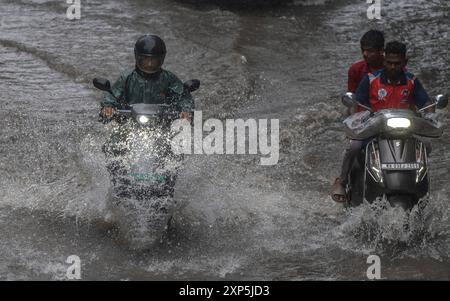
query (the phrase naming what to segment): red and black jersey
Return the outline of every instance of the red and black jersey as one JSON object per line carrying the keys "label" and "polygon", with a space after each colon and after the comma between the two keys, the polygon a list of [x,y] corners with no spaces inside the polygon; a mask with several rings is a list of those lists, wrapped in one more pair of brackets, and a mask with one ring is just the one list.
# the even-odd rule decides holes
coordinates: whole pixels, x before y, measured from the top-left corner
{"label": "red and black jersey", "polygon": [[429,98],[420,81],[411,73],[405,71],[399,82],[395,84],[390,83],[386,77],[384,70],[381,71],[373,73],[369,73],[361,82],[357,90],[356,97],[357,101],[366,106],[371,107],[375,111],[383,109],[414,109],[423,107]]}

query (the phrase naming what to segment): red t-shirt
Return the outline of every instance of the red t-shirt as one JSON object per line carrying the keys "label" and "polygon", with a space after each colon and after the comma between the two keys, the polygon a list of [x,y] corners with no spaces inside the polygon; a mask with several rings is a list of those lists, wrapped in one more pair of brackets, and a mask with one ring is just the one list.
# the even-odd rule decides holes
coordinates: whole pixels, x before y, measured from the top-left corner
{"label": "red t-shirt", "polygon": [[366,75],[370,72],[369,67],[365,60],[362,60],[357,62],[352,65],[351,66],[348,71],[348,92],[356,93],[357,88],[359,84]]}
{"label": "red t-shirt", "polygon": [[[356,91],[360,83],[365,76],[370,72],[369,67],[366,61],[364,60],[360,60],[352,65],[349,69],[348,74],[348,92],[356,93]],[[359,106],[356,109],[357,113],[358,112],[365,110]],[[380,69],[372,70],[372,72],[374,72],[381,69],[382,67],[378,68]]]}

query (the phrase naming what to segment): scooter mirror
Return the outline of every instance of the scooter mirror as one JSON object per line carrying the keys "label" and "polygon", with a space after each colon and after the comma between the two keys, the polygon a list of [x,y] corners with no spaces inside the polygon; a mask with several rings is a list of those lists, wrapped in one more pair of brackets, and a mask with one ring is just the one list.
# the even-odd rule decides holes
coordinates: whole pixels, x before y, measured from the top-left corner
{"label": "scooter mirror", "polygon": [[193,92],[199,89],[200,85],[200,81],[196,79],[192,79],[184,83],[184,87],[187,91],[192,92]]}
{"label": "scooter mirror", "polygon": [[442,109],[446,107],[448,104],[448,97],[449,96],[440,94],[436,98],[436,105],[438,109]]}
{"label": "scooter mirror", "polygon": [[355,98],[355,94],[351,92],[346,92],[342,97],[342,103],[347,107],[353,107],[356,103]]}
{"label": "scooter mirror", "polygon": [[111,92],[111,85],[109,81],[109,80],[102,78],[94,78],[93,83],[94,86],[98,89],[104,91]]}

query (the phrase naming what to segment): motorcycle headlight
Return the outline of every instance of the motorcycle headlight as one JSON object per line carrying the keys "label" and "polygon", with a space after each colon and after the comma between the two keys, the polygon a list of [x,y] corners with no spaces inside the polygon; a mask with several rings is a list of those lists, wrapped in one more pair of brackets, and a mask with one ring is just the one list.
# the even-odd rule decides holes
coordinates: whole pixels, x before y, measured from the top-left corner
{"label": "motorcycle headlight", "polygon": [[389,118],[387,121],[387,126],[393,128],[409,128],[411,125],[411,121],[407,118]]}
{"label": "motorcycle headlight", "polygon": [[137,117],[137,119],[140,124],[144,124],[148,123],[150,119],[146,116],[145,115],[141,115]]}

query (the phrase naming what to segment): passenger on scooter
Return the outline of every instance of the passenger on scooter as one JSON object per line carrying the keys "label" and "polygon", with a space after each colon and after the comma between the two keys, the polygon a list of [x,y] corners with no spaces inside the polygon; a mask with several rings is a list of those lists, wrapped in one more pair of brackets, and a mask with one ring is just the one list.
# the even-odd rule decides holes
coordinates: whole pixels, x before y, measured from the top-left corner
{"label": "passenger on scooter", "polygon": [[[428,95],[421,83],[413,74],[404,70],[408,61],[406,54],[407,50],[405,44],[395,41],[386,44],[385,52],[384,69],[377,72],[371,73],[365,76],[359,85],[356,92],[356,101],[365,106],[371,108],[373,112],[383,109],[407,109],[416,110],[416,108],[421,108],[431,103]],[[364,141],[356,140],[351,140],[351,146],[345,153],[340,177],[336,179],[332,192],[332,199],[337,202],[345,202],[347,198],[345,189],[348,181],[348,175],[353,161],[363,146]],[[428,109],[431,111],[435,109]]]}
{"label": "passenger on scooter", "polygon": [[351,66],[348,71],[348,92],[356,93],[357,88],[362,79],[370,72],[375,72],[383,68],[384,52],[384,46],[385,42],[384,35],[381,31],[375,30],[370,30],[364,34],[361,39],[360,42],[361,51],[363,56],[363,60],[358,61]]}

